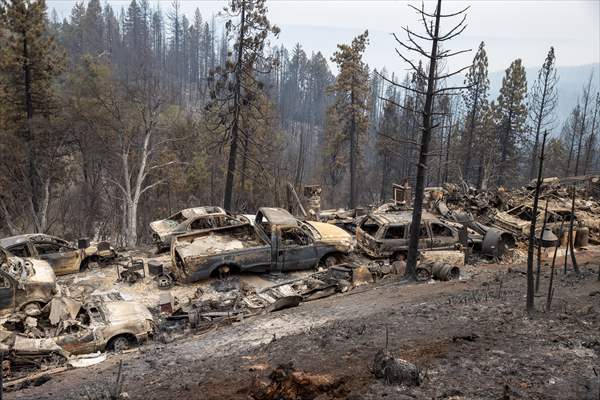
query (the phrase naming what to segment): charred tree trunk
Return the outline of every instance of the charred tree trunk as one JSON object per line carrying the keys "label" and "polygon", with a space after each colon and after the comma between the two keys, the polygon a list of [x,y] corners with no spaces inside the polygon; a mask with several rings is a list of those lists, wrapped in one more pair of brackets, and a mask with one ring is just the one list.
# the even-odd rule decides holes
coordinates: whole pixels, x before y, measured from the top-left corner
{"label": "charred tree trunk", "polygon": [[439,32],[441,9],[441,0],[438,0],[436,9],[434,34],[432,38],[432,46],[425,103],[424,109],[422,114],[423,120],[423,131],[421,140],[415,188],[414,206],[410,231],[409,245],[406,270],[406,274],[413,279],[415,278],[418,253],[418,245],[424,195],[424,187],[427,170],[427,160],[432,129],[431,122],[431,117],[433,105],[435,86],[436,81],[435,77],[437,65],[437,59]]}
{"label": "charred tree trunk", "polygon": [[596,105],[593,116],[590,135],[588,141],[586,150],[586,154],[584,164],[584,169],[583,174],[586,175],[590,167],[592,154],[593,150],[595,146],[595,135],[597,119],[597,115],[600,107],[600,94],[597,96]]}
{"label": "charred tree trunk", "polygon": [[548,198],[546,201],[544,213],[543,218],[543,223],[538,243],[537,248],[537,266],[536,273],[535,290],[536,294],[539,290],[539,287],[541,271],[541,250],[542,246],[541,245],[544,231],[546,227],[547,214],[548,208]]}
{"label": "charred tree trunk", "polygon": [[534,176],[537,164],[537,154],[539,143],[539,137],[542,123],[543,119],[543,115],[546,103],[546,100],[549,76],[546,73],[544,80],[544,84],[543,88],[542,95],[540,102],[539,114],[536,123],[536,127],[532,161],[530,167],[529,176],[529,180],[532,180]]}
{"label": "charred tree trunk", "polygon": [[452,122],[451,122],[448,134],[445,152],[444,171],[443,178],[443,182],[447,182],[448,181],[449,171],[449,158],[451,141],[452,131]]}
{"label": "charred tree trunk", "polygon": [[547,296],[546,309],[546,313],[550,310],[553,294],[553,284],[555,272],[555,268],[557,253],[560,246],[560,238],[563,233],[564,219],[561,223],[559,230],[559,236],[558,234],[559,239],[556,244],[553,256],[551,267],[551,273],[548,290]]}
{"label": "charred tree trunk", "polygon": [[533,264],[533,255],[535,243],[535,234],[537,215],[539,196],[542,178],[543,165],[545,144],[547,135],[547,131],[545,130],[542,141],[542,146],[539,158],[539,166],[533,204],[533,209],[532,213],[533,217],[530,226],[528,249],[527,266],[527,299],[526,306],[528,314],[531,315],[534,311],[534,287]]}

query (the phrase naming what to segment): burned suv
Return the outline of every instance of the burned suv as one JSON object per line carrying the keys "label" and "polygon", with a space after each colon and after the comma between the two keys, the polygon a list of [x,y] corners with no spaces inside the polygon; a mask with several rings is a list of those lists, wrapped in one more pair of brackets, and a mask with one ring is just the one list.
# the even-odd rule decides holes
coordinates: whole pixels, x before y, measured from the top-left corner
{"label": "burned suv", "polygon": [[[358,225],[356,231],[357,244],[359,249],[373,258],[391,258],[395,260],[405,259],[408,253],[409,237],[409,231],[412,218],[412,211],[400,211],[392,213],[373,213],[366,216]],[[443,222],[431,214],[423,212],[419,234],[419,249],[423,250],[432,249],[455,249],[460,244],[459,233],[458,229],[451,225]]]}

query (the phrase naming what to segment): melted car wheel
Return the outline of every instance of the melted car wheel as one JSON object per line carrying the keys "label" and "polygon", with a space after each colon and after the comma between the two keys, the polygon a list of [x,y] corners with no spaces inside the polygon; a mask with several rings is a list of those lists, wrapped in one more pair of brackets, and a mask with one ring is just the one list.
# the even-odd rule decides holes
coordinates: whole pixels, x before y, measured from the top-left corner
{"label": "melted car wheel", "polygon": [[417,281],[424,282],[429,281],[431,278],[431,273],[428,269],[424,268],[418,267],[415,272],[416,272],[416,277]]}
{"label": "melted car wheel", "polygon": [[171,288],[173,286],[174,282],[171,276],[167,274],[162,274],[157,276],[157,280],[158,288],[162,290],[166,290]]}
{"label": "melted car wheel", "polygon": [[128,338],[124,336],[118,336],[111,341],[111,347],[113,351],[117,352],[121,352],[129,349],[130,347],[130,342]]}

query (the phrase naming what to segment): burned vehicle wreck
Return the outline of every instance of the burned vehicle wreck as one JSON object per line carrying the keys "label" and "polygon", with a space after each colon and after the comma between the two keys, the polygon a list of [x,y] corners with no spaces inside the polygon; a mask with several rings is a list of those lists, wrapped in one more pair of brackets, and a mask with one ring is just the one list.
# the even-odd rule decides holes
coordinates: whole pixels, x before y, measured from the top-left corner
{"label": "burned vehicle wreck", "polygon": [[154,334],[155,324],[152,316],[148,309],[140,303],[128,301],[115,301],[93,300],[83,304],[73,299],[56,296],[43,310],[43,315],[36,318],[26,318],[25,323],[19,324],[19,315],[13,315],[4,322],[4,326],[13,324],[10,330],[0,329],[0,347],[13,367],[37,366],[46,359],[55,362],[65,361],[69,356],[108,350],[117,352],[125,350],[146,340]]}
{"label": "burned vehicle wreck", "polygon": [[331,265],[336,264],[341,256],[352,251],[353,245],[352,237],[342,229],[325,223],[299,221],[283,208],[260,208],[252,226],[248,223],[185,234],[174,238],[171,250],[172,263],[178,280],[185,282],[192,282],[207,278],[217,273],[222,274],[234,271],[275,272],[310,269],[320,264]]}
{"label": "burned vehicle wreck", "polygon": [[74,273],[84,270],[92,263],[107,261],[115,258],[118,255],[108,242],[91,243],[85,239],[78,240],[77,247],[63,239],[49,235],[37,234],[27,234],[9,237],[0,240],[0,246],[5,248],[11,253],[18,257],[33,258],[46,261],[52,268],[56,275],[62,275]]}
{"label": "burned vehicle wreck", "polygon": [[74,319],[63,319],[58,323],[54,337],[56,343],[71,354],[79,354],[106,350],[123,351],[136,344],[144,341],[154,334],[154,321],[152,315],[148,309],[140,303],[129,301],[93,301],[80,306]]}
{"label": "burned vehicle wreck", "polygon": [[171,244],[172,238],[178,235],[195,231],[238,225],[247,222],[243,217],[236,218],[228,214],[224,209],[214,206],[204,206],[184,209],[165,219],[154,221],[150,223],[150,228],[153,232],[152,237],[153,241],[156,246],[158,253],[169,250]]}
{"label": "burned vehicle wreck", "polygon": [[19,257],[12,254],[6,250],[0,247],[0,315],[5,315],[14,312],[23,311],[27,315],[37,315],[41,312],[41,308],[50,301],[56,292],[56,277],[51,267],[45,261]]}
{"label": "burned vehicle wreck", "polygon": [[[510,233],[503,230],[483,225],[474,221],[470,215],[446,213],[446,217],[451,219],[443,220],[428,212],[423,212],[419,234],[419,250],[447,250],[458,249],[465,246],[486,257],[501,258],[507,250],[515,247],[516,243],[514,236]],[[403,260],[407,258],[410,232],[410,226],[412,219],[412,210],[392,211],[371,213],[358,223],[356,235],[358,248],[372,258],[389,258],[393,260]]]}
{"label": "burned vehicle wreck", "polygon": [[[359,249],[369,256],[375,258],[390,258],[394,260],[405,260],[408,253],[409,233],[412,216],[412,210],[386,213],[371,213],[358,224],[356,231],[357,244]],[[441,221],[432,214],[423,212],[419,236],[419,249],[455,249],[460,246],[459,232],[457,228]]]}

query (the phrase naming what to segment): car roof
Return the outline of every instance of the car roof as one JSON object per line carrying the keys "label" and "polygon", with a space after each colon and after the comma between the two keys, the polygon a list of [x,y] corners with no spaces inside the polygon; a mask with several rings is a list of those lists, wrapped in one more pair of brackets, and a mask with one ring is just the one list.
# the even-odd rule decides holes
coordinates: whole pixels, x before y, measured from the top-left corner
{"label": "car roof", "polygon": [[263,214],[263,215],[270,224],[275,225],[285,225],[298,226],[298,220],[286,210],[281,208],[271,207],[261,207],[258,211]]}
{"label": "car roof", "polygon": [[[408,211],[401,211],[397,212],[383,213],[372,214],[369,216],[376,221],[381,224],[402,224],[411,223],[413,214],[412,209]],[[423,212],[421,219],[423,221],[427,221],[440,222],[439,219],[432,214],[427,212]]]}
{"label": "car roof", "polygon": [[201,207],[197,207],[189,208],[181,210],[181,214],[186,218],[190,218],[198,216],[213,214],[226,214],[225,210],[219,207],[215,206],[203,206]]}
{"label": "car roof", "polygon": [[34,238],[38,240],[59,240],[63,241],[64,240],[54,236],[38,233],[32,233],[30,234],[25,234],[8,237],[0,239],[0,246],[6,248],[18,244],[23,243]]}

